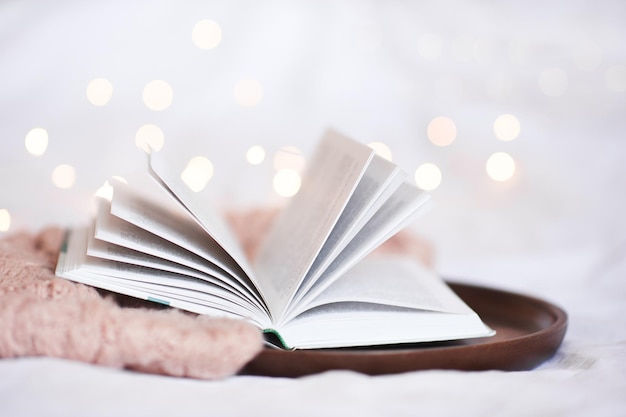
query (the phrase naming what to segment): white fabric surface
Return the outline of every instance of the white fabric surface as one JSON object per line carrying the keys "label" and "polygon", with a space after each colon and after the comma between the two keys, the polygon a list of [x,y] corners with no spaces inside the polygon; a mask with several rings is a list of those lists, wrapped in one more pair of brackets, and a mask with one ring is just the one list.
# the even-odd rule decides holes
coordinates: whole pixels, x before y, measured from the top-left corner
{"label": "white fabric surface", "polygon": [[[626,47],[626,7],[622,1],[501,2],[450,2],[234,2],[8,1],[0,3],[0,209],[10,213],[10,231],[52,224],[78,224],[90,217],[91,196],[109,175],[118,175],[142,164],[142,153],[134,146],[135,131],[147,122],[162,128],[166,145],[183,156],[206,152],[216,167],[211,187],[218,204],[239,206],[282,201],[271,192],[271,160],[255,168],[241,158],[250,145],[261,144],[271,153],[288,144],[308,152],[325,127],[332,126],[364,142],[383,141],[394,151],[394,160],[410,171],[425,162],[436,162],[443,170],[443,182],[432,194],[438,206],[413,227],[435,243],[438,271],[446,277],[530,294],[556,303],[568,311],[570,324],[563,346],[552,360],[529,372],[477,372],[431,371],[376,377],[338,371],[297,379],[237,377],[211,382],[159,377],[46,358],[0,360],[0,416],[59,415],[247,415],[372,415],[626,416],[626,222],[623,217],[626,170]],[[175,94],[171,107],[161,112],[148,111],[141,101],[142,88],[151,79],[168,80]],[[517,162],[517,174],[507,183],[495,183],[484,174],[484,161],[495,151],[508,151]],[[201,51],[191,43],[191,27],[202,18],[213,19],[222,26],[222,43],[211,51]],[[438,148],[426,139],[427,122],[440,114],[455,120],[458,138],[450,147]],[[240,79],[256,79],[264,92],[258,106],[240,107],[233,98],[233,87]],[[114,87],[111,103],[97,108],[85,99],[86,85],[95,77],[108,78]],[[494,119],[507,112],[521,120],[521,134],[512,142],[497,141],[491,129]],[[24,150],[24,136],[35,126],[47,129],[50,141],[44,156],[33,157]],[[52,186],[50,173],[61,162],[76,167],[76,183],[66,191]]]}

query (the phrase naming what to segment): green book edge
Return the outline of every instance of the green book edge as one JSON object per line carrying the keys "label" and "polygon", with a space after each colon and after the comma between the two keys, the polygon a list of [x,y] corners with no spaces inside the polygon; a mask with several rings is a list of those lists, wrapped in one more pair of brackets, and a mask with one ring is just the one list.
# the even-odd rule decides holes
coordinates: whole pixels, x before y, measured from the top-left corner
{"label": "green book edge", "polygon": [[287,345],[287,344],[279,332],[274,329],[268,328],[262,330],[266,340],[266,342],[283,349],[288,350],[294,350],[296,349]]}

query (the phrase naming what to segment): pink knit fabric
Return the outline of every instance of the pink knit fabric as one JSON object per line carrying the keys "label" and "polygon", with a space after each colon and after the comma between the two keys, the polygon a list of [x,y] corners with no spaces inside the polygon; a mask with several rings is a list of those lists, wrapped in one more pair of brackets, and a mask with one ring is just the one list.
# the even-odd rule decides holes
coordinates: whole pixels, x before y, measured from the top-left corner
{"label": "pink knit fabric", "polygon": [[[20,232],[0,240],[0,357],[47,356],[63,358],[107,366],[131,369],[151,373],[207,379],[223,378],[236,373],[262,349],[262,336],[260,331],[244,321],[202,317],[159,306],[148,302],[99,291],[94,288],[55,277],[54,270],[63,234],[61,228],[51,227],[34,234]],[[230,213],[228,218],[248,255],[253,256],[256,247],[274,214],[273,210],[257,210],[243,213]],[[430,266],[432,260],[432,250],[430,245],[408,233],[401,233],[382,246],[378,251],[410,254]]]}
{"label": "pink knit fabric", "polygon": [[104,298],[93,288],[55,277],[53,272],[63,232],[58,228],[48,228],[35,235],[19,233],[0,240],[0,357],[45,356],[64,358],[113,367],[132,369],[152,373],[207,379],[221,378],[234,374],[262,349],[262,337],[259,330],[243,321],[198,317],[172,309],[156,309],[152,303],[146,303],[144,308],[120,307],[112,297]]}

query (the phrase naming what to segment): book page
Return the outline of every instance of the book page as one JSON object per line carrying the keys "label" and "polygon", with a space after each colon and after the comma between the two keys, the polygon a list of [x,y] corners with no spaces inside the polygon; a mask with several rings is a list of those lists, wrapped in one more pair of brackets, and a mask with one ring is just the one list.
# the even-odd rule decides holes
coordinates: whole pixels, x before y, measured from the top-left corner
{"label": "book page", "polygon": [[375,152],[370,148],[330,130],[324,137],[310,160],[299,191],[279,215],[261,245],[254,266],[262,291],[265,295],[273,317],[279,317],[287,304],[293,297],[307,272],[348,202],[372,157]]}
{"label": "book page", "polygon": [[314,348],[433,341],[489,336],[495,334],[466,303],[451,290],[441,278],[412,259],[399,256],[372,256],[359,264],[335,281],[297,316],[286,322],[277,324],[277,331],[290,348]]}
{"label": "book page", "polygon": [[407,175],[394,164],[375,154],[344,210],[305,277],[292,302],[296,304],[300,297],[304,295],[317,279],[347,245],[350,241],[373,216],[404,181]]}
{"label": "book page", "polygon": [[[341,253],[335,259],[314,283],[308,292],[302,296],[300,302],[305,304],[325,290],[328,286],[386,240],[395,234],[416,218],[421,213],[429,199],[429,195],[409,184],[403,183],[396,191],[381,207],[378,211],[356,235]],[[299,308],[294,303],[289,310],[289,316],[293,316],[293,310]]]}
{"label": "book page", "polygon": [[[111,204],[105,201],[100,201],[95,222],[94,238],[114,245],[142,253],[146,256],[153,256],[183,265],[205,274],[203,279],[212,283],[218,283],[260,306],[259,297],[255,295],[250,286],[246,286],[218,265],[212,263],[205,258],[185,248],[111,214],[110,210]],[[138,264],[135,260],[129,258],[126,262]]]}
{"label": "book page", "polygon": [[[201,262],[187,262],[191,253],[183,253],[184,258],[180,256],[175,257],[175,262],[164,257],[172,258],[173,250],[162,250],[158,252],[159,256],[112,243],[108,241],[95,238],[95,232],[90,232],[87,246],[87,255],[91,257],[98,258],[135,265],[154,268],[160,270],[175,273],[184,276],[196,278],[220,286],[237,295],[243,299],[247,299],[254,303],[258,304],[258,301],[252,297],[248,291],[224,273],[218,273],[208,268]],[[170,249],[176,250],[177,247],[171,244]],[[155,252],[149,248],[148,252]],[[185,264],[195,265],[193,267]],[[121,242],[125,244],[129,242]]]}
{"label": "book page", "polygon": [[471,313],[471,309],[432,271],[427,269],[415,260],[404,256],[378,256],[374,255],[363,260],[336,280],[302,309],[303,311],[326,304],[342,302],[356,302],[382,304],[393,306],[451,313]]}
{"label": "book page", "polygon": [[[197,193],[190,190],[170,164],[163,150],[150,153],[150,172],[154,179],[170,192],[172,196],[178,200],[195,219],[200,227],[224,250],[241,269],[255,288],[259,287],[251,267],[242,249],[230,228],[223,218],[214,210],[213,203],[208,193],[199,192]],[[258,292],[263,299],[263,294]]]}
{"label": "book page", "polygon": [[[119,266],[103,265],[110,262],[87,257],[86,250],[88,231],[84,229],[73,229],[67,236],[60,253],[55,273],[59,276],[71,280],[107,290],[201,314],[216,317],[245,318],[255,323],[262,329],[268,325],[267,315],[252,304],[242,303],[243,299],[235,297],[228,301],[232,294],[198,281],[187,279],[161,271],[146,269],[143,273],[140,268],[113,262]],[[201,300],[190,301],[191,299],[175,295],[177,292],[184,294],[190,291],[204,293]],[[165,291],[152,291],[141,283],[158,285]],[[158,280],[162,280],[162,284],[157,284]]]}

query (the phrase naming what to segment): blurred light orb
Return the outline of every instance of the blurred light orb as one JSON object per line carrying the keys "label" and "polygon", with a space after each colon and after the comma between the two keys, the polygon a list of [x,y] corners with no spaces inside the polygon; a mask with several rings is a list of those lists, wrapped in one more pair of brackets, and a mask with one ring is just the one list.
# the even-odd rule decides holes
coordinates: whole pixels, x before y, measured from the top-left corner
{"label": "blurred light orb", "polygon": [[96,106],[103,106],[107,104],[110,100],[112,96],[113,90],[112,84],[106,79],[102,78],[95,78],[87,84],[86,92],[86,96],[90,103]]}
{"label": "blurred light orb", "polygon": [[205,50],[209,50],[218,46],[222,38],[222,30],[218,23],[209,19],[204,19],[197,22],[192,29],[192,42],[199,48]]}
{"label": "blurred light orb", "polygon": [[246,153],[246,160],[252,165],[257,165],[261,164],[264,160],[266,155],[264,148],[258,145],[253,145],[255,146],[250,147]]}
{"label": "blurred light orb", "polygon": [[104,199],[108,201],[111,201],[113,197],[113,191],[114,193],[113,187],[108,181],[104,181],[106,182],[96,191],[95,195],[96,197]]}
{"label": "blurred light orb", "polygon": [[27,134],[25,138],[25,145],[26,149],[31,155],[36,156],[40,156],[44,154],[47,148],[48,144],[48,134],[46,130],[42,128],[32,128]]}
{"label": "blurred light orb", "polygon": [[393,156],[391,151],[390,149],[385,143],[381,142],[373,142],[368,144],[369,147],[373,149],[376,153],[377,154],[383,158],[389,161],[392,161]]}
{"label": "blurred light orb", "polygon": [[75,169],[70,165],[66,164],[62,164],[53,169],[52,176],[51,175],[52,182],[55,186],[61,189],[67,189],[72,188],[74,184],[76,179],[76,174]]}
{"label": "blurred light orb", "polygon": [[298,173],[303,171],[306,163],[304,156],[298,148],[294,146],[284,146],[274,155],[273,162],[274,169],[277,171],[284,169],[290,169]]}
{"label": "blurred light orb", "polygon": [[185,168],[181,174],[181,178],[186,185],[194,192],[198,192],[204,189],[212,177],[214,172],[214,168],[212,162],[207,158],[203,156],[195,156],[189,160]]}
{"label": "blurred light orb", "polygon": [[277,171],[274,176],[273,181],[273,188],[277,194],[283,197],[290,197],[294,195],[299,191],[301,184],[301,179],[300,174],[292,169],[286,168]]}
{"label": "blurred light orb", "polygon": [[568,77],[566,72],[559,68],[548,68],[541,72],[539,79],[539,86],[542,93],[549,97],[555,97],[562,96],[568,88]]}
{"label": "blurred light orb", "polygon": [[157,111],[161,111],[167,109],[171,104],[173,100],[173,91],[170,85],[166,81],[160,80],[153,80],[146,84],[143,90],[143,102],[150,110]]}
{"label": "blurred light orb", "polygon": [[423,58],[429,61],[433,61],[437,59],[441,56],[443,49],[443,40],[437,34],[428,33],[423,35],[418,39],[417,46],[417,50],[419,55]]}
{"label": "blurred light orb", "polygon": [[504,114],[495,119],[493,126],[493,130],[495,135],[499,140],[506,141],[510,141],[516,139],[519,135],[521,130],[521,126],[519,121],[514,115],[510,114]]}
{"label": "blurred light orb", "polygon": [[442,181],[442,173],[438,166],[432,163],[424,163],[416,169],[414,177],[416,185],[421,189],[426,191],[430,191],[434,190],[439,187]]}
{"label": "blurred light orb", "polygon": [[617,92],[626,92],[626,65],[613,65],[606,70],[605,75],[605,82],[607,87],[610,91]]}
{"label": "blurred light orb", "polygon": [[253,107],[259,104],[262,98],[263,93],[262,88],[259,82],[253,79],[243,79],[236,84],[234,88],[234,96],[235,100],[240,106],[245,107]]}
{"label": "blurred light orb", "polygon": [[9,211],[6,209],[0,209],[0,232],[5,232],[9,230],[11,225],[11,217]]}
{"label": "blurred light orb", "polygon": [[486,163],[486,170],[489,177],[494,180],[500,182],[506,181],[512,178],[516,170],[515,160],[507,153],[503,152],[496,152],[489,157]]}
{"label": "blurred light orb", "polygon": [[158,126],[151,124],[146,124],[138,129],[135,136],[135,143],[137,147],[143,150],[147,153],[151,153],[151,150],[158,151],[163,148],[164,142],[164,135],[162,131]]}
{"label": "blurred light orb", "polygon": [[457,129],[454,121],[447,117],[443,116],[438,116],[430,121],[427,127],[427,135],[429,139],[434,145],[442,147],[448,146],[453,143],[457,135]]}

